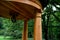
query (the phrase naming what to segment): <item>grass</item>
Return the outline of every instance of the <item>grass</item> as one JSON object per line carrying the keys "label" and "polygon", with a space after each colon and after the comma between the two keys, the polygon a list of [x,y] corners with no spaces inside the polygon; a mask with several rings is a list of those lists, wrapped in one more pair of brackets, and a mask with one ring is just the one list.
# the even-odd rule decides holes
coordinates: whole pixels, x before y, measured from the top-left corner
{"label": "grass", "polygon": [[[21,39],[11,39],[11,37],[7,36],[8,37],[0,36],[0,40],[23,40]],[[33,38],[28,38],[28,40],[33,40]]]}
{"label": "grass", "polygon": [[0,36],[0,40],[11,40],[9,39],[10,37],[9,36],[5,37],[4,36]]}
{"label": "grass", "polygon": [[[23,40],[21,39],[11,39],[11,37],[7,36],[8,37],[0,36],[0,40]],[[33,38],[28,38],[28,40],[33,40]],[[43,40],[44,40],[44,39],[43,38]]]}

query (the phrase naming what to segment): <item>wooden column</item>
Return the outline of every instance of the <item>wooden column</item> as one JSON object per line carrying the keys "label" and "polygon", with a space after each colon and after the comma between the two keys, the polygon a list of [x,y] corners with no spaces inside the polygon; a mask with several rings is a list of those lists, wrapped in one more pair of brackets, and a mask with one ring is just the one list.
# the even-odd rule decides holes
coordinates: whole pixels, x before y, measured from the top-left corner
{"label": "wooden column", "polygon": [[36,15],[34,27],[34,40],[42,40],[42,26],[41,19],[42,21],[41,17],[41,13],[37,12]]}
{"label": "wooden column", "polygon": [[26,20],[24,20],[24,28],[22,38],[22,40],[28,40],[28,21]]}

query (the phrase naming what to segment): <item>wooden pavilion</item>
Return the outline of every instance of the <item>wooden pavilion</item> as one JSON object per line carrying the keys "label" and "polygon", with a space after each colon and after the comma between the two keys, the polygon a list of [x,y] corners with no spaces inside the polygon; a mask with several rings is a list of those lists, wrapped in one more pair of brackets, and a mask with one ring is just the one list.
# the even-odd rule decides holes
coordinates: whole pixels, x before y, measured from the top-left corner
{"label": "wooden pavilion", "polygon": [[22,37],[22,40],[29,40],[27,39],[28,37],[28,28],[27,30],[28,26],[28,20],[33,19],[34,19],[35,22],[34,27],[34,40],[42,40],[42,28],[41,17],[42,11],[42,7],[41,2],[40,4],[38,0],[3,0],[1,1],[0,2],[0,17],[11,18],[12,17],[16,17],[16,20],[24,20],[24,29]]}

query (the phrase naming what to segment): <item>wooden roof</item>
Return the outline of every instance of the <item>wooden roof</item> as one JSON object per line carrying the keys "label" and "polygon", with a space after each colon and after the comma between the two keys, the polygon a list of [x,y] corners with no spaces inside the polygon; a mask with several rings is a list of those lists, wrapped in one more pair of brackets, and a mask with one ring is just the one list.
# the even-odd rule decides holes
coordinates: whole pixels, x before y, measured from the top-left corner
{"label": "wooden roof", "polygon": [[34,0],[28,1],[30,0],[8,0],[4,1],[0,1],[0,16],[2,17],[11,18],[12,15],[16,14],[16,16],[17,14],[16,19],[20,20],[18,19],[27,19],[25,18],[30,19],[31,19],[35,17],[36,12],[37,11],[35,10],[40,11],[42,7],[40,3],[39,5],[39,2]]}

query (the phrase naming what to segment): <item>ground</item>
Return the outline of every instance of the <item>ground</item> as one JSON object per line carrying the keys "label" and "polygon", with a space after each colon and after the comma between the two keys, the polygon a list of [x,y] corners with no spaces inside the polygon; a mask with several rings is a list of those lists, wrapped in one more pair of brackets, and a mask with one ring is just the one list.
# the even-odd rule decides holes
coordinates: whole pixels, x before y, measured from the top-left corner
{"label": "ground", "polygon": [[[23,40],[21,39],[10,39],[10,37],[9,36],[5,37],[4,36],[0,36],[0,40]],[[28,38],[28,40],[33,40],[33,38]],[[44,39],[43,38],[43,40],[44,40]]]}
{"label": "ground", "polygon": [[[10,39],[10,37],[9,36],[5,37],[4,36],[0,36],[0,40],[23,40],[21,39]],[[34,40],[32,38],[28,38],[28,40]]]}

